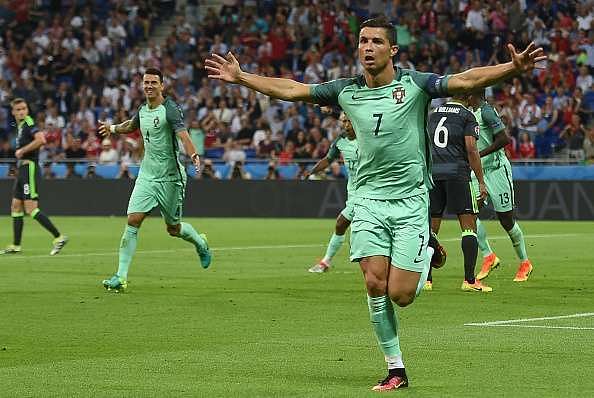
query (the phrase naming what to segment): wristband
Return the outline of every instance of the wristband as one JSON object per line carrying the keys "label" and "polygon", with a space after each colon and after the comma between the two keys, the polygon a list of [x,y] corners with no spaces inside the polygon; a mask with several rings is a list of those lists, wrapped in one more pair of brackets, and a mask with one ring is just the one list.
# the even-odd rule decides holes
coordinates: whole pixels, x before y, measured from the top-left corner
{"label": "wristband", "polygon": [[116,132],[116,127],[115,125],[111,125],[109,131],[110,129],[110,133],[115,134]]}
{"label": "wristband", "polygon": [[199,155],[196,153],[194,153],[190,156],[192,161],[194,161],[196,157],[197,158]]}

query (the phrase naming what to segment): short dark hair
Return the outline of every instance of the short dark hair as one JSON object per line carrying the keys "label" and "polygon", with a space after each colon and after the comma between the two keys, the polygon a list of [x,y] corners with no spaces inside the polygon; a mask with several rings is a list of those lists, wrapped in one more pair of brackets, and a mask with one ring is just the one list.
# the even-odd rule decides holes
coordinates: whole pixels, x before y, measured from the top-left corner
{"label": "short dark hair", "polygon": [[360,28],[368,27],[377,28],[383,28],[386,32],[389,42],[391,46],[397,44],[397,38],[395,26],[384,16],[379,16],[379,17],[368,19],[361,24]]}
{"label": "short dark hair", "polygon": [[145,70],[144,74],[155,75],[159,76],[160,82],[163,83],[163,76],[162,72],[158,69],[153,67],[150,67]]}

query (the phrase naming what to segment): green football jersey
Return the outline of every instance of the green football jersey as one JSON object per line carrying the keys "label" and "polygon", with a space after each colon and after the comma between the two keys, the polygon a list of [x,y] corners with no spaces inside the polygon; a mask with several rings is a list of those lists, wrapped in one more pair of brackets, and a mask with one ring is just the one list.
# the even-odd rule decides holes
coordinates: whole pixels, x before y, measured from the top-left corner
{"label": "green football jersey", "polygon": [[[495,135],[505,130],[505,125],[494,108],[488,102],[483,102],[479,108],[473,112],[480,128],[480,134],[478,142],[478,150],[481,151],[488,147],[493,143]],[[481,161],[483,169],[490,169],[499,168],[500,166],[509,162],[506,156],[503,147],[501,149],[481,158]]]}
{"label": "green football jersey", "polygon": [[180,107],[170,98],[166,98],[164,102],[152,110],[147,103],[142,105],[133,120],[134,126],[139,126],[144,141],[144,156],[141,163],[138,179],[158,182],[171,181],[186,182],[186,173],[183,166],[179,161],[179,148],[176,134],[186,129],[183,120],[183,113]]}
{"label": "green football jersey", "polygon": [[432,187],[431,172],[431,154],[426,129],[427,110],[431,99],[448,96],[447,89],[448,76],[440,76],[430,73],[424,73],[398,68],[394,79],[389,85],[373,88],[367,87],[363,76],[337,80],[312,86],[310,93],[314,102],[324,105],[339,105],[351,121],[356,133],[359,153],[359,161],[357,169],[356,196],[365,198],[385,200],[406,198],[423,193]]}
{"label": "green football jersey", "polygon": [[347,192],[349,197],[355,193],[355,186],[357,174],[358,156],[357,143],[356,139],[350,140],[345,136],[341,135],[333,142],[326,156],[326,158],[330,163],[337,159],[341,153],[348,173]]}

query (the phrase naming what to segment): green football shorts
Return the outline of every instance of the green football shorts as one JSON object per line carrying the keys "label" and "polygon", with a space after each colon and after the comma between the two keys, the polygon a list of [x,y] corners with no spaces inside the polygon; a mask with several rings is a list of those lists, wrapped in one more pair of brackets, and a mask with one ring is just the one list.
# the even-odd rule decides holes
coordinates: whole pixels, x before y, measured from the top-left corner
{"label": "green football shorts", "polygon": [[353,221],[354,213],[354,208],[353,199],[349,198],[348,198],[346,202],[345,208],[342,210],[340,214],[346,219],[351,222]]}
{"label": "green football shorts", "polygon": [[153,208],[158,207],[165,221],[169,225],[176,225],[181,222],[184,194],[185,196],[185,187],[183,183],[174,181],[168,182],[155,182],[143,180],[137,180],[136,182],[128,204],[127,214],[136,213],[149,213]]}
{"label": "green football shorts", "polygon": [[379,200],[359,198],[354,203],[354,217],[351,227],[351,246],[350,257],[351,261],[358,261],[364,257],[377,256],[385,256],[390,258],[392,266],[406,270],[421,273],[429,260],[426,251],[429,238],[429,219],[428,192],[408,198],[391,200]]}
{"label": "green football shorts", "polygon": [[[504,163],[499,168],[493,169],[484,169],[484,177],[488,195],[488,199],[493,205],[495,211],[500,213],[504,212],[508,212],[514,209],[515,205],[514,200],[514,192],[511,165],[508,163]],[[478,181],[472,172],[472,181],[475,192],[479,193]]]}

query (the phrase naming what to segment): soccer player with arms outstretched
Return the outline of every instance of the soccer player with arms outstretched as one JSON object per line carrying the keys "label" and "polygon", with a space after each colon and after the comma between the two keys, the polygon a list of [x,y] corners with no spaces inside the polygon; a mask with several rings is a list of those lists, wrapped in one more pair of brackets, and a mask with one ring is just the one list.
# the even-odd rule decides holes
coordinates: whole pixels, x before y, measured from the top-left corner
{"label": "soccer player with arms outstretched", "polygon": [[[432,173],[434,186],[430,193],[431,228],[434,233],[438,234],[444,210],[447,208],[449,212],[457,215],[462,232],[461,244],[464,260],[464,280],[461,287],[462,291],[491,292],[492,288],[485,285],[475,278],[475,269],[478,251],[476,228],[476,221],[479,208],[476,194],[471,183],[471,169],[477,177],[479,184],[479,200],[483,201],[487,194],[477,144],[479,136],[479,128],[467,96],[459,95],[435,109],[429,116],[427,128],[432,145],[433,165]],[[432,290],[432,277],[431,272],[423,289]]]}
{"label": "soccer player with arms outstretched", "polygon": [[202,268],[208,268],[211,262],[211,254],[204,234],[200,234],[189,224],[181,221],[183,202],[187,177],[184,166],[179,162],[178,136],[181,141],[187,154],[191,154],[191,158],[195,167],[199,167],[200,161],[184,123],[182,110],[172,99],[163,97],[164,86],[162,72],[155,68],[148,68],[143,75],[143,88],[147,102],[140,107],[137,114],[131,119],[116,125],[100,122],[99,133],[104,136],[112,134],[128,134],[139,128],[143,138],[144,155],[127,210],[127,225],[123,234],[119,250],[119,266],[116,274],[102,282],[107,290],[119,291],[127,289],[128,270],[137,244],[137,235],[143,221],[153,208],[158,207],[164,219],[168,233],[172,236],[182,238],[195,246]]}
{"label": "soccer player with arms outstretched", "polygon": [[432,185],[430,173],[430,150],[425,131],[428,105],[432,98],[443,97],[492,85],[523,72],[532,70],[537,62],[546,58],[532,43],[522,54],[509,45],[512,61],[504,64],[471,69],[458,74],[445,76],[395,68],[391,59],[398,53],[394,27],[384,17],[364,21],[359,32],[358,58],[363,67],[363,75],[315,85],[304,84],[290,79],[263,77],[242,71],[236,58],[230,53],[224,58],[214,53],[205,63],[210,78],[243,85],[267,95],[289,101],[304,101],[329,106],[340,106],[351,121],[356,133],[359,152],[353,222],[351,226],[351,261],[359,262],[366,284],[371,322],[388,367],[388,376],[373,387],[373,391],[388,391],[408,386],[398,335],[398,323],[392,302],[402,307],[410,305],[423,286],[429,271],[429,256],[427,252],[430,231],[428,190]]}
{"label": "soccer player with arms outstretched", "polygon": [[355,186],[357,165],[357,144],[355,132],[351,123],[344,112],[341,112],[339,119],[343,132],[332,144],[326,157],[317,162],[311,170],[304,173],[304,178],[308,178],[310,174],[315,174],[325,169],[342,154],[343,159],[348,171],[347,194],[347,199],[345,207],[338,216],[336,220],[335,231],[330,240],[324,258],[307,271],[314,273],[322,273],[327,271],[330,267],[332,259],[342,245],[345,239],[345,234],[353,219],[354,210],[352,196],[355,190]]}
{"label": "soccer player with arms outstretched", "polygon": [[11,101],[12,114],[15,119],[17,127],[16,149],[15,155],[18,160],[17,165],[18,169],[13,191],[13,197],[11,205],[11,214],[13,221],[13,244],[0,251],[2,255],[21,253],[21,242],[24,223],[23,220],[25,212],[38,222],[54,236],[50,255],[57,255],[68,241],[68,237],[61,234],[50,220],[38,207],[40,171],[37,164],[40,148],[46,143],[44,133],[38,130],[33,119],[29,114],[28,102],[21,98],[17,98]]}
{"label": "soccer player with arms outstretched", "polygon": [[[514,191],[511,165],[504,152],[504,147],[510,142],[505,126],[494,107],[484,99],[484,91],[472,95],[479,104],[474,113],[480,127],[480,137],[478,143],[488,196],[493,206],[501,225],[509,236],[520,262],[519,266],[513,281],[518,282],[527,281],[533,269],[533,266],[527,255],[523,232],[515,218],[514,211]],[[477,278],[481,280],[487,277],[491,270],[499,266],[500,260],[492,250],[489,244],[485,226],[477,219],[477,234],[479,247],[483,256],[483,263]],[[477,184],[476,178],[472,183]]]}

